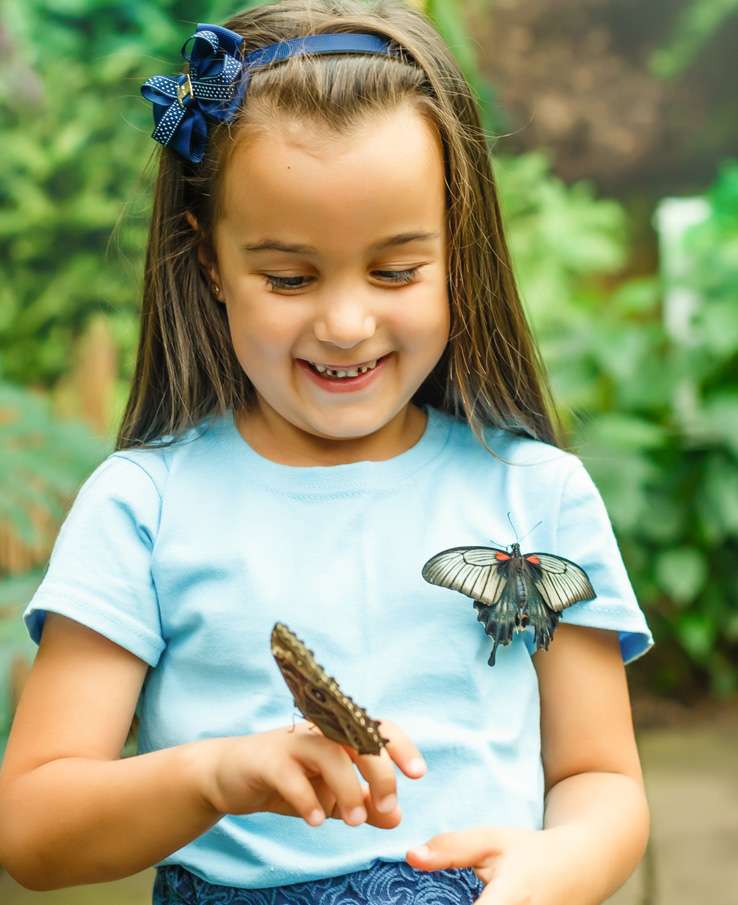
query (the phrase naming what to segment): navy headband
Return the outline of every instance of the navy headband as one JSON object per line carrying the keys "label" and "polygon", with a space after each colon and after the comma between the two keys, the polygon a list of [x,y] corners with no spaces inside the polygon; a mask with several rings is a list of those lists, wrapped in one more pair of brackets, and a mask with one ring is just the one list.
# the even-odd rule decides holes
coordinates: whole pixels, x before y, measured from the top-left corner
{"label": "navy headband", "polygon": [[250,69],[280,62],[296,54],[354,53],[379,53],[401,57],[390,50],[391,40],[372,33],[327,33],[300,37],[278,42],[256,50],[242,58],[244,38],[240,34],[220,26],[209,24],[198,24],[196,31],[184,43],[181,52],[188,64],[184,73],[177,77],[157,76],[148,79],[140,88],[143,97],[152,102],[155,127],[151,137],[193,163],[199,163],[204,156],[208,134],[207,119],[223,122],[230,121],[241,103],[250,77]]}

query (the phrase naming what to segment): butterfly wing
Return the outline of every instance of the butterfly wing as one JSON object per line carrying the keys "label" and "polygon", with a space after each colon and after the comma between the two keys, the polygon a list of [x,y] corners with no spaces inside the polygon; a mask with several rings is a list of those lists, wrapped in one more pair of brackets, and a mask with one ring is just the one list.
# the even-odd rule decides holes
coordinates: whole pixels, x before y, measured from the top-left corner
{"label": "butterfly wing", "polygon": [[525,568],[522,575],[527,587],[527,597],[524,614],[522,618],[523,623],[532,627],[534,634],[535,647],[536,651],[542,648],[548,649],[553,634],[560,617],[559,613],[552,610],[546,603],[531,575]]}
{"label": "butterfly wing", "polygon": [[543,552],[532,552],[524,555],[523,559],[525,566],[544,602],[554,612],[559,613],[575,602],[594,599],[596,594],[585,571],[577,564],[563,557]]}
{"label": "butterfly wing", "polygon": [[379,721],[370,718],[365,709],[356,704],[351,697],[342,692],[336,680],[328,674],[315,659],[312,651],[283,623],[274,623],[271,639],[272,653],[283,677],[293,696],[294,702],[306,719],[312,722],[329,738],[337,742],[354,748],[361,754],[379,754],[382,748],[389,740],[379,734]]}
{"label": "butterfly wing", "polygon": [[285,680],[292,693],[294,702],[305,718],[314,723],[327,737],[340,742],[345,742],[345,733],[343,724],[339,716],[336,704],[336,695],[332,693],[325,683],[321,683],[322,687],[302,673],[291,663],[277,659],[278,664]]}
{"label": "butterfly wing", "polygon": [[491,606],[497,603],[507,582],[509,565],[511,557],[505,550],[493,547],[461,546],[442,551],[431,557],[422,568],[422,577],[430,583],[458,591],[475,600]]}
{"label": "butterfly wing", "polygon": [[422,570],[422,577],[431,583],[456,590],[473,599],[478,621],[484,626],[485,633],[493,639],[494,645],[488,660],[488,666],[494,666],[497,647],[511,643],[514,631],[521,631],[517,583],[510,580],[511,555],[503,549],[491,547],[461,546],[441,551],[426,562]]}
{"label": "butterfly wing", "polygon": [[504,646],[511,643],[514,632],[519,629],[519,606],[513,583],[505,582],[496,604],[488,605],[479,601],[474,601],[474,606],[477,611],[477,619],[484,627],[485,633],[493,639],[494,644],[487,662],[489,666],[495,666],[496,652],[497,648],[500,644]]}

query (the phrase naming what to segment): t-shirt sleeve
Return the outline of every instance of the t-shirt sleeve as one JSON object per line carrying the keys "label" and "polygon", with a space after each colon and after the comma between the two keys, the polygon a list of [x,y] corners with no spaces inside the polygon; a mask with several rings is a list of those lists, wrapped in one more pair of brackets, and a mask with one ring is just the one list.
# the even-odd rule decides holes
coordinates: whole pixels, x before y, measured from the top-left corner
{"label": "t-shirt sleeve", "polygon": [[[573,468],[564,480],[560,504],[556,548],[551,552],[571,560],[585,570],[596,595],[595,599],[574,603],[561,612],[560,622],[618,631],[622,657],[626,665],[648,652],[654,644],[653,636],[637,600],[625,567],[606,507],[598,489],[580,459],[576,458]],[[529,626],[524,633],[525,643],[532,654],[535,650],[533,630]]]}
{"label": "t-shirt sleeve", "polygon": [[152,477],[140,464],[115,452],[101,463],[82,485],[57,535],[45,575],[24,612],[23,619],[33,642],[40,643],[46,612],[53,611],[71,618],[98,632],[133,653],[151,666],[156,666],[165,644],[162,634],[157,595],[151,572],[151,558],[160,519],[161,497]]}

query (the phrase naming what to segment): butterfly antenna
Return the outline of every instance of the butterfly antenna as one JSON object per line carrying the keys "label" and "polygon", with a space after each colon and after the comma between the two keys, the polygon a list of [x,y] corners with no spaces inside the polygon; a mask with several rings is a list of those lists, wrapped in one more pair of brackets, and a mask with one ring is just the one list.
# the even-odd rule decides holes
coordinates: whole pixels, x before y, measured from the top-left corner
{"label": "butterfly antenna", "polygon": [[541,520],[537,523],[531,528],[521,540],[521,541],[525,539],[538,525],[542,524],[542,520]]}
{"label": "butterfly antenna", "polygon": [[511,514],[509,511],[507,514],[508,520],[509,520],[515,534],[516,540],[519,544],[520,542],[518,538],[517,533],[517,532],[513,523],[511,519]]}

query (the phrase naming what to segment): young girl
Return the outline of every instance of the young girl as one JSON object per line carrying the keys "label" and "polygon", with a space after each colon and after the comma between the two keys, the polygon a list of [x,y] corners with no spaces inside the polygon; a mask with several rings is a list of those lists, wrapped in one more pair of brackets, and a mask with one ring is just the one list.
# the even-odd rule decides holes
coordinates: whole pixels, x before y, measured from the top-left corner
{"label": "young girl", "polygon": [[[547,382],[515,288],[486,143],[474,98],[449,50],[423,14],[394,0],[285,0],[236,15],[222,27],[201,25],[185,45],[186,73],[147,81],[161,154],[148,249],[137,370],[115,451],[86,479],[60,531],[45,577],[23,615],[39,651],[16,714],[0,781],[0,860],[22,885],[36,890],[113,880],[156,865],[156,903],[471,903],[490,905],[595,905],[623,884],[644,854],[649,821],[623,666],[644,654],[654,642],[630,585],[603,501],[578,456],[564,449],[548,410]],[[420,571],[432,555],[459,545],[510,544],[525,537],[523,548],[567,557],[586,571],[597,596],[564,609],[549,648],[539,645],[530,625],[501,638],[495,664],[469,595],[425,581]],[[360,754],[299,720],[269,645],[274,622],[287,623],[390,740],[379,755]],[[134,714],[139,718],[138,755],[119,758]]]}

